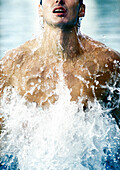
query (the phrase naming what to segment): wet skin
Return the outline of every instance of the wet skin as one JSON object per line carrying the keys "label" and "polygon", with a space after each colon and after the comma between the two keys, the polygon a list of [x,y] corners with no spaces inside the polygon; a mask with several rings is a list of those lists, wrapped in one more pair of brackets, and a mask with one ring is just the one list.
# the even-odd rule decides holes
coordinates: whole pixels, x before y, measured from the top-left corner
{"label": "wet skin", "polygon": [[[112,78],[112,73],[118,71],[118,67],[115,67],[114,61],[119,61],[118,54],[117,52],[114,52],[102,44],[91,39],[89,37],[80,35],[79,37],[82,44],[83,51],[80,50],[81,54],[75,54],[75,57],[69,57],[64,54],[53,54],[54,52],[50,54],[39,47],[39,41],[35,39],[27,42],[22,46],[7,53],[7,55],[2,60],[2,75],[2,79],[3,85],[1,91],[3,90],[5,86],[12,86],[16,88],[19,93],[30,101],[35,102],[39,105],[42,106],[46,105],[50,102],[55,102],[58,98],[54,92],[58,83],[60,79],[60,74],[62,70],[63,72],[64,78],[66,86],[71,90],[71,101],[77,101],[79,97],[83,97],[86,99],[93,101],[95,97],[98,99],[102,99],[106,91],[106,89],[101,85],[106,85]],[[65,55],[64,59],[62,55]],[[30,90],[34,88],[34,91]]]}
{"label": "wet skin", "polygon": [[[95,98],[99,100],[105,100],[107,93],[107,88],[106,84],[109,83],[112,85],[117,81],[119,82],[119,75],[120,71],[118,67],[120,60],[120,54],[112,50],[101,43],[93,40],[87,36],[80,33],[78,36],[77,29],[77,24],[78,16],[84,16],[84,7],[79,9],[79,1],[77,0],[69,1],[71,0],[58,1],[57,3],[53,0],[45,0],[43,6],[39,8],[39,13],[43,16],[44,20],[44,33],[42,43],[40,46],[39,38],[27,42],[23,45],[19,47],[8,52],[5,57],[1,61],[1,97],[6,86],[11,86],[15,88],[19,94],[25,97],[28,101],[32,102],[36,102],[38,106],[45,108],[50,106],[48,105],[58,100],[59,96],[56,92],[57,85],[60,80],[60,73],[63,72],[64,81],[65,85],[70,89],[71,101],[75,101],[78,102],[79,97],[83,97],[84,109],[87,107],[87,101],[89,100],[94,101]],[[52,12],[58,7],[66,9],[62,14],[58,13],[58,14]],[[119,120],[120,112],[119,108],[113,113],[117,116],[117,121]],[[113,74],[116,77],[114,82]]]}

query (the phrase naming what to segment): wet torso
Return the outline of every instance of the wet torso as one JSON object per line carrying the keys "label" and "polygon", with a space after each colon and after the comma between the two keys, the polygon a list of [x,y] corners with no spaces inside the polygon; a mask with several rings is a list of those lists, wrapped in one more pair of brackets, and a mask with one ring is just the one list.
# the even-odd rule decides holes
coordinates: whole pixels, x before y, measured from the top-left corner
{"label": "wet torso", "polygon": [[[109,81],[111,77],[111,73],[115,71],[114,68],[114,60],[119,61],[118,54],[112,51],[106,47],[102,44],[94,41],[88,37],[83,36],[81,40],[83,48],[82,53],[74,58],[63,58],[59,55],[50,53],[44,53],[38,44],[37,40],[29,41],[19,48],[7,54],[7,56],[3,59],[2,63],[3,73],[5,75],[3,79],[3,89],[5,85],[6,86],[11,85],[16,88],[19,94],[23,96],[31,102],[35,102],[41,106],[46,106],[50,103],[54,103],[59,97],[56,92],[56,89],[59,81],[63,81],[63,85],[66,85],[70,90],[71,100],[76,101],[78,100],[78,97],[82,97],[92,100],[96,97],[97,99],[101,99],[106,89],[102,87]],[[61,76],[64,78],[61,80]],[[3,64],[6,63],[6,65]]]}

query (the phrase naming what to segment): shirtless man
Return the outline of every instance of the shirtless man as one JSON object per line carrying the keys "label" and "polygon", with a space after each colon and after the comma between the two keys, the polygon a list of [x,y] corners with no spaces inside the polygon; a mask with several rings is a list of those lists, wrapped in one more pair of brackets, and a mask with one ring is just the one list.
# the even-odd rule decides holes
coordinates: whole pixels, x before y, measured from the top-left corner
{"label": "shirtless man", "polygon": [[[118,52],[114,51],[107,47],[103,44],[94,40],[89,37],[78,32],[79,17],[84,17],[85,13],[85,6],[81,0],[42,0],[39,6],[39,15],[43,16],[44,22],[44,32],[42,42],[40,45],[39,39],[34,39],[27,42],[19,47],[8,52],[5,57],[1,61],[1,81],[2,81],[0,85],[1,89],[0,91],[2,96],[4,92],[4,88],[8,86],[12,86],[21,95],[25,97],[28,101],[32,102],[36,102],[38,106],[40,106],[44,108],[49,106],[50,103],[54,103],[58,100],[59,96],[55,92],[56,87],[60,78],[60,70],[62,70],[66,86],[70,89],[71,101],[78,101],[79,97],[83,97],[84,109],[86,109],[88,100],[93,101],[95,99],[106,102],[109,90],[107,88],[107,83],[108,84],[117,88],[119,85],[119,71],[120,55]],[[116,119],[119,125],[120,112],[120,108],[117,107],[116,109],[113,109],[113,115]],[[118,97],[118,93],[116,89],[115,93]]]}

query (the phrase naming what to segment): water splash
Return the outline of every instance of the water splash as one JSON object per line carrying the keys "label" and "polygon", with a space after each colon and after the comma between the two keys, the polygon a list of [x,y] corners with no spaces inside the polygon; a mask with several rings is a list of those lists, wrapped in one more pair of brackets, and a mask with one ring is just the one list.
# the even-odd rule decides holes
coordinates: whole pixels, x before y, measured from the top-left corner
{"label": "water splash", "polygon": [[1,111],[4,115],[4,127],[1,136],[2,145],[1,158],[1,165],[4,167],[23,170],[28,169],[32,170],[33,169],[39,170],[57,169],[55,170],[62,169],[99,169],[97,168],[106,169],[112,167],[112,166],[117,169],[119,164],[119,143],[120,139],[119,130],[116,124],[114,119],[108,114],[108,110],[102,108],[100,104],[96,101],[93,103],[89,102],[88,105],[88,111],[84,112],[83,110],[83,106],[81,102],[82,98],[77,104],[70,101],[71,98],[69,89],[65,86],[62,74],[60,80],[56,89],[56,93],[60,96],[58,100],[55,104],[50,105],[49,109],[43,110],[39,107],[36,106],[36,103],[30,103],[26,101],[23,97],[19,96],[13,88],[9,87],[4,90],[4,95],[1,104]]}

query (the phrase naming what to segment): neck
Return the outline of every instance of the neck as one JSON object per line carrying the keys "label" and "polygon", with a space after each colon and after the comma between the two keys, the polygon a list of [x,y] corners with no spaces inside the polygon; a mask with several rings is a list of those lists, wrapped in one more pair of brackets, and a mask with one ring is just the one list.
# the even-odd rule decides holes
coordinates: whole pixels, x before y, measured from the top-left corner
{"label": "neck", "polygon": [[82,47],[80,47],[80,39],[78,40],[77,32],[77,28],[75,27],[67,29],[63,29],[56,27],[48,26],[50,25],[46,24],[44,26],[44,31],[42,45],[42,49],[45,53],[50,54],[55,54],[56,57],[56,54],[64,58],[74,58],[81,54],[82,52]]}

